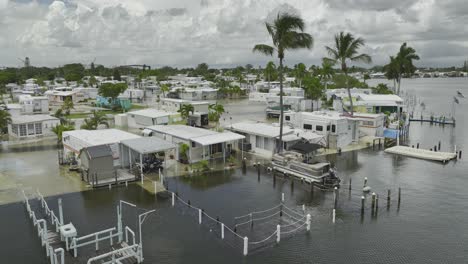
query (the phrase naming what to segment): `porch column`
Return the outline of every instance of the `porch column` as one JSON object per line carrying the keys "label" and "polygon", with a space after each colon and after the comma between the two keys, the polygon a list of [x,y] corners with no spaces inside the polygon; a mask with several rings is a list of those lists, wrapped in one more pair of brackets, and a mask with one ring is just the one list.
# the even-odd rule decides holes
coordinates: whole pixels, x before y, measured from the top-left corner
{"label": "porch column", "polygon": [[243,151],[244,139],[242,139],[241,143],[242,141],[241,148],[241,157],[243,161],[244,157],[243,153],[244,155]]}
{"label": "porch column", "polygon": [[142,178],[143,178],[143,156],[140,152],[140,170]]}
{"label": "porch column", "polygon": [[132,160],[131,151],[130,147],[128,147],[129,157],[129,166],[131,170],[132,168]]}
{"label": "porch column", "polygon": [[192,163],[192,146],[191,148],[192,143],[190,141],[189,154],[189,160],[190,158],[189,163]]}
{"label": "porch column", "polygon": [[225,165],[226,159],[226,155],[225,146],[225,142],[222,143],[223,158],[223,162]]}

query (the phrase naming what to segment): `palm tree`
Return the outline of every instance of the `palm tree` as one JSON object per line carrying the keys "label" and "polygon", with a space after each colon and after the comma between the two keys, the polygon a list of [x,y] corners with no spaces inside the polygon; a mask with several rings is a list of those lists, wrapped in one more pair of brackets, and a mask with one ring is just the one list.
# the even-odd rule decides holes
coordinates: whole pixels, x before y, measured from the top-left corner
{"label": "palm tree", "polygon": [[305,65],[302,63],[300,63],[296,65],[294,72],[295,77],[298,82],[299,88],[302,88],[302,81],[306,75],[307,74],[307,70]]}
{"label": "palm tree", "polygon": [[166,92],[169,92],[170,91],[170,87],[166,84],[162,84],[160,87],[160,91],[163,93],[163,97],[166,98]]}
{"label": "palm tree", "polygon": [[57,109],[53,115],[55,117],[59,119],[60,119],[60,123],[63,124],[64,124],[68,123],[67,119],[66,119],[62,109],[60,108],[58,109]]}
{"label": "palm tree", "polygon": [[269,61],[266,66],[264,72],[264,74],[266,78],[268,83],[268,87],[271,88],[270,86],[270,82],[273,80],[276,73],[276,66],[273,61]]}
{"label": "palm tree", "polygon": [[370,79],[370,75],[367,73],[366,72],[363,76],[364,85],[365,83],[366,85],[366,81]]}
{"label": "palm tree", "polygon": [[415,52],[414,48],[407,46],[407,43],[403,43],[400,48],[398,54],[394,57],[390,57],[390,63],[384,66],[384,70],[386,71],[386,75],[388,79],[393,79],[397,83],[398,87],[395,92],[399,95],[400,94],[401,80],[404,75],[409,75],[413,74],[416,68],[413,64],[413,60],[419,60],[420,58]]}
{"label": "palm tree", "polygon": [[334,65],[337,64],[341,64],[341,69],[345,75],[346,88],[347,88],[351,111],[352,116],[354,112],[353,105],[350,88],[348,84],[348,72],[347,61],[358,62],[371,63],[372,61],[371,57],[367,54],[358,54],[359,48],[366,44],[362,38],[355,38],[352,34],[348,33],[341,32],[335,36],[335,47],[333,48],[326,46],[326,49],[330,57],[324,59],[330,62]]}
{"label": "palm tree", "polygon": [[328,81],[332,79],[334,75],[334,73],[333,64],[329,62],[330,61],[324,59],[323,61],[322,59],[322,67],[319,71],[320,77],[323,83],[324,81],[325,85],[325,90],[327,89]]}
{"label": "palm tree", "polygon": [[194,114],[194,109],[193,105],[189,104],[184,104],[186,105],[182,105],[178,111],[183,119],[188,119],[188,118],[190,115],[190,113]]}
{"label": "palm tree", "polygon": [[313,39],[311,35],[307,33],[304,33],[304,29],[305,25],[303,19],[298,16],[286,13],[278,13],[276,19],[271,23],[267,22],[265,23],[268,33],[272,39],[273,46],[262,44],[258,44],[254,46],[253,51],[256,52],[262,53],[268,56],[272,56],[275,52],[279,60],[280,97],[280,129],[279,142],[280,142],[278,150],[280,153],[283,149],[283,145],[282,141],[283,133],[284,112],[283,105],[283,62],[286,50],[290,50],[302,48],[310,49],[313,43]]}
{"label": "palm tree", "polygon": [[92,116],[90,118],[86,118],[84,119],[84,123],[81,125],[81,129],[94,130],[96,130],[97,129],[99,125],[105,125],[108,129],[109,127],[108,119],[106,116],[104,112],[97,111],[93,110],[92,112]]}
{"label": "palm tree", "polygon": [[66,98],[64,102],[63,101],[62,110],[63,110],[65,111],[65,115],[70,115],[70,110],[73,109],[74,109],[74,104],[71,98]]}
{"label": "palm tree", "polygon": [[7,132],[8,126],[12,121],[10,113],[6,110],[0,110],[0,134],[3,134]]}
{"label": "palm tree", "polygon": [[62,141],[62,136],[63,132],[68,131],[74,130],[74,127],[70,125],[65,125],[61,124],[52,128],[52,132],[54,132],[57,136],[58,143]]}
{"label": "palm tree", "polygon": [[219,121],[221,116],[225,111],[224,106],[216,102],[215,104],[210,104],[209,106],[210,114],[214,115],[213,116],[213,118],[217,123],[217,128],[219,125]]}

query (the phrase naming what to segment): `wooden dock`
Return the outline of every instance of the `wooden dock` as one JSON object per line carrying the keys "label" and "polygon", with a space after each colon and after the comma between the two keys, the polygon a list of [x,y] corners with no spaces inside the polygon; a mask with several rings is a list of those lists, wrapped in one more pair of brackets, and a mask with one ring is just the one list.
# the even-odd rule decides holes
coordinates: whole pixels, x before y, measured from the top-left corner
{"label": "wooden dock", "polygon": [[456,153],[446,152],[438,152],[429,150],[414,148],[406,146],[396,146],[385,149],[385,152],[393,154],[401,155],[416,158],[435,161],[446,162],[453,159],[456,159],[457,155]]}
{"label": "wooden dock", "polygon": [[455,126],[455,120],[451,119],[439,118],[426,118],[420,117],[422,118],[410,118],[409,121],[412,122],[419,122],[423,123],[424,122],[432,124],[447,125],[451,125]]}

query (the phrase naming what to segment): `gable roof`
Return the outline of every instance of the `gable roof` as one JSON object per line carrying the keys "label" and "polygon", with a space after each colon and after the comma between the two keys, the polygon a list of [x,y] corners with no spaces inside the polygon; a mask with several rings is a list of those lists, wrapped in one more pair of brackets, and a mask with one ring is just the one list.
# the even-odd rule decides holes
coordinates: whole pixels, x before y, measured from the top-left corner
{"label": "gable roof", "polygon": [[87,154],[90,159],[103,157],[110,156],[112,157],[112,151],[109,145],[98,145],[96,146],[92,146],[84,148],[83,148],[81,153],[84,152]]}

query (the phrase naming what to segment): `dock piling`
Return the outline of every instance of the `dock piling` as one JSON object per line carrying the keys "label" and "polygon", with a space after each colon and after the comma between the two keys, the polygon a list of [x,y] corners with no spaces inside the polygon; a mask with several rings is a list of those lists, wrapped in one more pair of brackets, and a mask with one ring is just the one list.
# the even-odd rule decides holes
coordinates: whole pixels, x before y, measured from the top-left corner
{"label": "dock piling", "polygon": [[361,214],[365,213],[364,212],[365,204],[365,197],[363,196],[361,196]]}
{"label": "dock piling", "polygon": [[335,223],[336,215],[336,209],[333,209],[332,216],[332,223]]}
{"label": "dock piling", "polygon": [[224,239],[224,223],[221,223],[221,238]]}
{"label": "dock piling", "polygon": [[199,213],[199,224],[203,223],[202,222],[202,210],[200,209],[198,209]]}
{"label": "dock piling", "polygon": [[441,141],[439,141],[438,144],[438,149],[440,152],[441,146]]}
{"label": "dock piling", "polygon": [[352,178],[349,178],[349,191],[353,190],[352,189]]}
{"label": "dock piling", "polygon": [[243,252],[244,256],[247,256],[248,252],[248,237],[246,237],[248,236],[244,237],[244,245]]}
{"label": "dock piling", "polygon": [[336,209],[338,204],[338,190],[336,186],[334,189],[334,209]]}
{"label": "dock piling", "polygon": [[460,149],[459,151],[459,159],[461,159],[462,155],[462,151]]}
{"label": "dock piling", "polygon": [[172,201],[171,202],[173,208],[175,204],[175,195],[176,194],[172,193]]}
{"label": "dock piling", "polygon": [[419,149],[419,143],[418,141],[417,146],[416,148]]}
{"label": "dock piling", "polygon": [[392,190],[388,189],[387,194],[387,208],[391,207],[390,206],[391,195],[391,191]]}
{"label": "dock piling", "polygon": [[398,209],[400,207],[401,199],[401,187],[399,187],[398,190]]}
{"label": "dock piling", "polygon": [[282,193],[282,194],[281,198],[282,196],[281,201],[284,202],[284,193]]}
{"label": "dock piling", "polygon": [[375,209],[376,201],[376,194],[374,191],[372,194],[372,201],[371,205],[372,213],[372,215]]}
{"label": "dock piling", "polygon": [[279,243],[280,241],[281,232],[280,231],[281,228],[280,225],[277,225],[277,230],[276,235],[277,233],[277,238],[276,242]]}
{"label": "dock piling", "polygon": [[58,201],[59,217],[60,224],[62,225],[64,224],[63,215],[62,200],[62,198],[59,198]]}
{"label": "dock piling", "polygon": [[307,214],[306,219],[306,227],[307,231],[310,231],[311,219],[311,215],[309,214]]}

